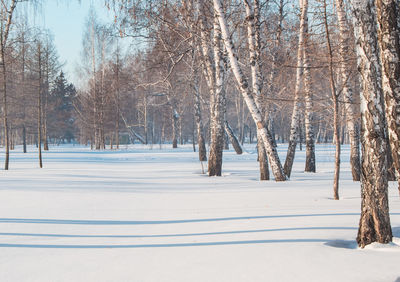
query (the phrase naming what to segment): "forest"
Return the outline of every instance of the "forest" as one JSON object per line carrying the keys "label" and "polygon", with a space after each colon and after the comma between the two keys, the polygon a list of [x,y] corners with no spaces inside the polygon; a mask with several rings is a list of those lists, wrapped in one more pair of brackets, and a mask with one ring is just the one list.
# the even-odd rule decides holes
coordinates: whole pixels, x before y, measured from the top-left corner
{"label": "forest", "polygon": [[[357,240],[358,246],[362,248],[372,243],[391,243],[393,236],[390,221],[388,193],[389,181],[400,181],[400,2],[396,0],[192,0],[183,1],[105,0],[104,4],[115,21],[107,23],[98,17],[94,8],[89,11],[83,28],[82,58],[75,71],[82,81],[77,86],[68,81],[59,58],[51,30],[38,28],[29,21],[29,12],[19,7],[40,6],[41,1],[1,0],[0,65],[1,124],[0,129],[5,171],[13,169],[10,157],[17,149],[27,153],[29,148],[38,153],[39,168],[47,166],[43,153],[63,144],[79,144],[90,147],[92,151],[118,150],[125,144],[157,146],[167,145],[174,149],[190,144],[205,172],[209,176],[223,176],[223,153],[232,146],[237,155],[243,154],[245,144],[256,144],[259,181],[290,182],[296,151],[305,150],[304,172],[315,174],[318,168],[315,144],[334,144],[333,199],[339,200],[341,157],[342,146],[349,146],[351,179],[361,184],[361,212]],[[287,145],[286,155],[278,154],[278,147]]]}

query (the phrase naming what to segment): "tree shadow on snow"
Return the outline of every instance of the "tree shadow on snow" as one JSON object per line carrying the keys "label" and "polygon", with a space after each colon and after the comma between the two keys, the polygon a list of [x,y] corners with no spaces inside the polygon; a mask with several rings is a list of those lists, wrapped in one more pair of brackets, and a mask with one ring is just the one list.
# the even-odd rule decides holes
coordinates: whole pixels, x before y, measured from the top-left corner
{"label": "tree shadow on snow", "polygon": [[0,248],[25,248],[58,249],[110,249],[133,248],[157,248],[180,247],[192,247],[213,246],[236,245],[263,244],[290,243],[304,243],[323,242],[327,241],[323,239],[275,239],[277,240],[271,239],[273,240],[255,240],[233,241],[207,242],[183,243],[157,244],[141,244],[107,245],[74,245],[32,244],[0,244]]}
{"label": "tree shadow on snow", "polygon": [[[170,224],[190,223],[205,222],[233,221],[238,220],[253,220],[262,219],[285,218],[313,217],[340,216],[358,216],[360,213],[328,213],[326,214],[300,214],[278,215],[254,216],[231,217],[215,218],[186,219],[180,220],[164,220],[142,221],[131,221],[109,220],[80,220],[58,219],[40,219],[18,218],[0,218],[0,223],[25,223],[48,224],[56,224],[79,225],[147,225]],[[391,213],[391,215],[400,215],[400,213]]]}
{"label": "tree shadow on snow", "polygon": [[353,249],[357,249],[358,247],[357,242],[354,240],[334,240],[326,242],[325,243],[324,245],[336,248]]}
{"label": "tree shadow on snow", "polygon": [[[188,223],[207,222],[232,221],[239,220],[271,219],[276,218],[287,218],[310,217],[340,216],[352,216],[359,215],[359,213],[331,213],[327,214],[302,214],[280,215],[254,216],[233,217],[215,218],[192,219],[174,220],[166,220],[144,221],[131,221],[109,220],[79,220],[57,219],[40,219],[18,218],[0,218],[0,223],[25,223],[48,224],[57,224],[80,225],[147,225],[170,224]],[[396,214],[400,216],[400,213]]]}
{"label": "tree shadow on snow", "polygon": [[91,235],[69,234],[59,234],[37,233],[0,233],[0,236],[32,237],[45,237],[68,238],[157,238],[180,237],[210,236],[217,235],[247,234],[256,233],[276,232],[285,231],[298,231],[321,230],[355,230],[358,228],[350,227],[295,227],[291,228],[282,228],[266,229],[244,230],[225,231],[217,232],[190,233],[172,234],[154,234],[126,235]]}

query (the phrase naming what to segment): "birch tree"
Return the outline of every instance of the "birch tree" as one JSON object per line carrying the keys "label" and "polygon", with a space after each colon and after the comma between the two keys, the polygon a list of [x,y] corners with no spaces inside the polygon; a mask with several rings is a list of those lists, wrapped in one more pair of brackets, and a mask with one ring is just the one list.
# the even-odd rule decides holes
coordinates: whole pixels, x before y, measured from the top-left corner
{"label": "birch tree", "polygon": [[[311,81],[310,65],[309,61],[308,40],[309,36],[308,29],[308,18],[306,13],[305,17],[304,36],[303,61],[304,82],[305,104],[305,111],[304,115],[305,123],[305,131],[306,155],[305,172],[316,172],[315,147],[314,131],[313,120],[313,97]],[[303,9],[307,11],[308,9],[308,0],[302,0]]]}
{"label": "birch tree", "polygon": [[[261,117],[265,116],[265,109],[262,104],[261,99],[263,83],[263,79],[261,71],[260,36],[260,6],[258,0],[254,0],[254,9],[250,0],[245,0],[244,2],[246,11],[247,29],[247,36],[249,48],[253,95],[258,108],[261,112]],[[257,144],[258,152],[258,159],[260,167],[260,180],[269,180],[269,175],[267,158],[264,143],[263,145],[260,129],[257,128],[257,136],[258,140]]]}
{"label": "birch tree", "polygon": [[386,124],[384,108],[384,100],[381,82],[381,69],[377,33],[376,11],[374,0],[351,0],[358,61],[358,67],[361,77],[362,90],[361,97],[361,112],[362,116],[361,147],[362,152],[361,165],[361,215],[357,239],[358,245],[362,248],[373,242],[388,243],[392,241],[392,233],[390,221],[388,201],[388,188],[387,157],[386,153],[388,149]]}
{"label": "birch tree", "polygon": [[339,75],[341,86],[341,93],[343,94],[344,106],[347,118],[346,120],[350,143],[351,152],[350,155],[350,159],[353,181],[360,181],[360,154],[359,135],[356,124],[356,116],[353,101],[353,90],[349,79],[350,73],[349,59],[350,35],[349,24],[347,19],[343,0],[336,0],[336,11],[339,29],[339,58],[340,62],[339,69]]}
{"label": "birch tree", "polygon": [[303,71],[303,57],[305,53],[305,36],[308,29],[308,19],[307,15],[308,11],[308,0],[299,0],[301,12],[300,17],[300,24],[298,45],[297,58],[297,67],[293,109],[291,121],[289,142],[288,147],[284,168],[284,170],[287,176],[290,177],[295,155],[295,153],[298,137],[299,139],[299,131],[301,100],[300,94]]}
{"label": "birch tree", "polygon": [[329,62],[329,76],[330,88],[333,106],[333,116],[334,114],[333,123],[333,137],[335,145],[335,158],[334,181],[333,185],[334,197],[335,200],[339,200],[339,187],[340,165],[340,157],[341,151],[339,115],[339,96],[340,94],[337,90],[335,79],[334,68],[334,64],[333,51],[331,41],[331,37],[329,29],[327,11],[327,4],[325,0],[323,2],[323,13],[325,33],[327,53]]}
{"label": "birch tree", "polygon": [[248,80],[244,74],[239,64],[235,48],[229,33],[224,11],[223,12],[221,0],[213,0],[214,8],[221,30],[223,41],[229,57],[230,64],[236,80],[240,88],[241,93],[246,103],[250,113],[259,131],[268,155],[272,170],[276,181],[286,181],[286,176],[282,167],[275,146],[274,148],[272,137],[269,131],[264,124],[260,110],[255,101],[252,95],[252,92],[249,86]]}
{"label": "birch tree", "polygon": [[398,183],[399,194],[400,192],[400,107],[400,28],[398,20],[400,16],[400,5],[398,1],[394,0],[376,0],[378,27],[378,35],[379,47],[381,52],[380,56],[382,67],[382,85],[385,102],[386,116],[388,124],[389,143],[391,147],[392,157],[396,172]]}

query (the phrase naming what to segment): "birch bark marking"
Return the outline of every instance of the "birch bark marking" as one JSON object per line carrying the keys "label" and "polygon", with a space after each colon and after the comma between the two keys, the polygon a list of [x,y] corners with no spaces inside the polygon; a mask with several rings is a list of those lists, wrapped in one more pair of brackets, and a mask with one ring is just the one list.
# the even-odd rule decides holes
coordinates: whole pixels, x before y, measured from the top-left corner
{"label": "birch bark marking", "polygon": [[211,137],[210,152],[208,164],[208,170],[209,176],[221,176],[222,172],[222,160],[225,134],[224,127],[224,115],[225,111],[224,107],[225,103],[225,89],[224,85],[225,81],[225,72],[223,54],[221,43],[221,31],[215,16],[214,21],[214,29],[213,42],[215,70],[215,80],[214,97],[211,101],[211,105],[213,115],[211,117]]}
{"label": "birch bark marking", "polygon": [[392,241],[392,235],[389,212],[388,199],[387,160],[386,152],[388,148],[383,96],[381,84],[381,71],[378,51],[376,23],[375,17],[376,13],[375,9],[374,0],[352,0],[354,28],[359,71],[361,76],[362,89],[361,96],[362,133],[361,186],[361,215],[357,239],[358,245],[362,248],[373,242],[388,243]]}
{"label": "birch bark marking", "polygon": [[339,43],[340,75],[339,73],[342,86],[343,99],[345,103],[344,107],[347,117],[346,121],[350,142],[351,151],[350,156],[350,160],[352,172],[353,181],[360,181],[360,145],[359,134],[356,125],[356,117],[353,102],[353,91],[348,78],[349,74],[348,55],[350,35],[349,32],[349,25],[347,21],[343,0],[336,0],[336,9],[339,28]]}
{"label": "birch bark marking", "polygon": [[[301,80],[303,73],[303,66],[304,44],[304,35],[308,25],[307,20],[307,12],[308,6],[303,4],[302,0],[299,0],[301,10],[300,21],[299,39],[298,43],[297,62],[296,80],[295,91],[294,103],[291,122],[290,134],[288,147],[287,154],[284,167],[285,174],[290,177],[295,155],[296,146],[299,135],[299,115],[301,102],[300,101],[300,94]],[[306,0],[304,2],[308,2]]]}
{"label": "birch bark marking", "polygon": [[[261,98],[261,93],[263,85],[263,78],[261,73],[260,50],[260,37],[259,4],[258,0],[254,0],[254,11],[251,5],[250,0],[244,0],[245,7],[246,11],[246,17],[248,33],[247,35],[248,39],[250,57],[250,61],[252,81],[253,96],[255,97],[255,101],[261,113],[261,117],[265,116],[265,109],[262,103]],[[258,158],[260,170],[260,180],[269,180],[269,175],[267,158],[265,148],[263,144],[261,135],[260,134],[260,129],[257,128],[257,136]]]}
{"label": "birch bark marking", "polygon": [[256,125],[260,129],[260,133],[269,158],[272,170],[276,181],[284,181],[287,179],[280,162],[278,154],[275,147],[273,146],[272,137],[269,131],[264,127],[260,111],[256,104],[249,88],[248,82],[241,69],[238,62],[233,44],[229,36],[227,24],[222,7],[221,0],[213,0],[214,7],[221,30],[223,41],[228,54],[233,73],[239,85],[241,93]]}
{"label": "birch bark marking", "polygon": [[389,143],[391,147],[392,157],[396,172],[398,183],[399,194],[400,192],[400,107],[400,37],[400,27],[398,26],[399,8],[399,3],[395,0],[376,0],[378,27],[378,32],[379,46],[381,51],[382,77],[383,90],[385,102],[386,116],[388,125]]}
{"label": "birch bark marking", "polygon": [[[313,96],[311,84],[311,76],[309,64],[309,55],[307,49],[307,45],[309,36],[308,31],[308,18],[306,13],[304,21],[304,37],[303,60],[304,81],[305,101],[305,112],[304,116],[305,120],[305,133],[306,155],[305,172],[316,172],[315,149],[314,129],[313,124]],[[308,10],[308,0],[302,0],[303,8]]]}
{"label": "birch bark marking", "polygon": [[225,131],[228,136],[231,143],[232,144],[235,151],[239,155],[243,153],[243,152],[242,148],[238,139],[234,133],[233,129],[232,129],[229,124],[225,119],[224,125],[225,123]]}

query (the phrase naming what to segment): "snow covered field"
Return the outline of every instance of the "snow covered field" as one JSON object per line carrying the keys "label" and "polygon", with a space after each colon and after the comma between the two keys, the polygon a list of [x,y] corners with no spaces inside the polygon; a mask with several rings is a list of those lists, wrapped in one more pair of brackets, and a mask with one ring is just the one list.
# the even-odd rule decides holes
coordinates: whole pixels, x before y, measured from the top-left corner
{"label": "snow covered field", "polygon": [[[317,145],[317,174],[303,173],[305,153],[297,151],[291,181],[280,183],[258,181],[258,170],[254,145],[246,147],[247,152],[240,156],[231,151],[224,153],[223,177],[213,178],[203,175],[195,153],[187,146],[174,151],[168,147],[160,150],[158,146],[151,149],[138,146],[118,151],[91,152],[88,148],[68,146],[50,148],[50,152],[44,152],[44,169],[38,169],[36,153],[21,154],[21,147],[11,153],[11,171],[1,171],[0,184],[0,281],[284,281],[400,281],[400,239],[395,237],[395,243],[385,247],[373,246],[363,250],[357,249],[355,242],[360,210],[360,186],[351,181],[348,160],[349,147],[343,149],[340,191],[341,201],[332,201],[332,190],[334,147],[326,145]],[[391,222],[395,236],[400,238],[400,203],[396,183],[390,183]],[[280,145],[279,150],[283,158],[286,146]]]}

